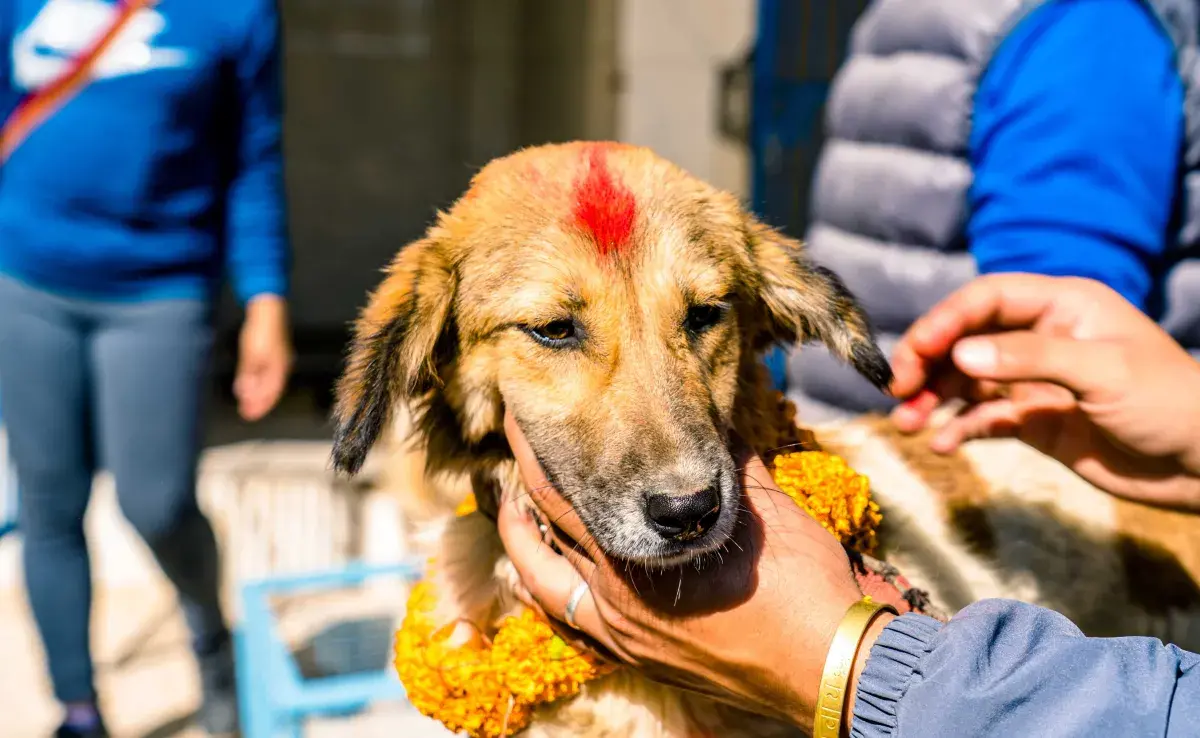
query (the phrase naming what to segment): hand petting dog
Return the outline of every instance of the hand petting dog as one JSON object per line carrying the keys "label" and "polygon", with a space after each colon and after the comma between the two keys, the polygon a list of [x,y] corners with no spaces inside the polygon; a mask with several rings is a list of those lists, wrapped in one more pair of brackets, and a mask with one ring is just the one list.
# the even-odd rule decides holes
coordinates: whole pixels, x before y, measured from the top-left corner
{"label": "hand petting dog", "polygon": [[934,450],[948,453],[970,438],[1013,436],[1066,465],[1092,484],[1117,496],[1161,506],[1200,512],[1200,364],[1164,331],[1112,289],[1092,280],[1023,274],[1005,274],[980,277],[944,300],[913,325],[895,348],[892,364],[895,376],[891,392],[907,402],[893,411],[892,419],[902,431],[913,432],[925,427],[934,408],[949,398],[968,401],[967,409],[941,427],[931,441]]}
{"label": "hand petting dog", "polygon": [[[700,563],[658,571],[640,567],[633,569],[604,555],[569,503],[553,489],[511,413],[506,416],[505,429],[530,497],[504,500],[498,520],[501,537],[525,588],[517,594],[528,605],[563,623],[570,623],[621,662],[636,667],[651,678],[811,730],[818,686],[828,647],[847,608],[866,592],[905,611],[911,609],[897,588],[860,566],[857,571],[867,587],[859,587],[844,548],[835,539],[777,488],[762,461],[752,452],[741,453],[743,508],[735,535],[724,550]],[[891,617],[878,617],[864,642],[856,676],[872,643]]]}

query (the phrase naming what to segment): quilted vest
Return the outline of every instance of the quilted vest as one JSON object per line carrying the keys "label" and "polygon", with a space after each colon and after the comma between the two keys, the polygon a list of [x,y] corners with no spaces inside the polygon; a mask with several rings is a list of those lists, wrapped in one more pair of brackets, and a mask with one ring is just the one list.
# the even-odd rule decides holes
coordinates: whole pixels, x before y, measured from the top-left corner
{"label": "quilted vest", "polygon": [[[875,0],[854,27],[848,58],[833,81],[826,109],[826,142],[817,165],[812,192],[811,221],[806,237],[812,258],[839,273],[870,314],[886,353],[916,318],[977,274],[963,235],[973,174],[967,155],[975,89],[997,45],[1024,16],[1048,0]],[[1180,261],[1166,279],[1164,326],[1187,347],[1200,350],[1200,262],[1184,258],[1200,241],[1200,0],[1144,0],[1148,11],[1155,13],[1174,42],[1184,92],[1185,144],[1183,150],[1179,224],[1170,241]],[[892,402],[817,345],[807,345],[787,356],[788,392],[809,421],[891,407]]]}

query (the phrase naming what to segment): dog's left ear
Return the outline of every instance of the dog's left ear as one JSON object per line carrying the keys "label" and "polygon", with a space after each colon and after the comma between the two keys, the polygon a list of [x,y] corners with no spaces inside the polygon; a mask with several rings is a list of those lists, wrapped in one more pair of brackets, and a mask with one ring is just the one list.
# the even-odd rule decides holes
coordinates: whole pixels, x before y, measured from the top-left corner
{"label": "dog's left ear", "polygon": [[391,420],[396,403],[427,394],[437,387],[436,356],[447,328],[455,287],[453,272],[437,240],[426,238],[404,247],[387,270],[387,277],[373,294],[357,322],[346,368],[337,385],[337,399],[334,412],[336,424],[332,457],[335,469],[353,475],[361,469],[367,455]]}
{"label": "dog's left ear", "polygon": [[816,339],[823,342],[835,356],[852,366],[880,390],[886,389],[893,378],[890,365],[876,342],[866,314],[838,276],[828,269],[815,264],[805,255],[802,244],[751,218],[747,228],[748,244],[755,274],[752,280],[764,313],[764,331],[754,338],[756,349],[764,349],[772,343],[801,343]]}

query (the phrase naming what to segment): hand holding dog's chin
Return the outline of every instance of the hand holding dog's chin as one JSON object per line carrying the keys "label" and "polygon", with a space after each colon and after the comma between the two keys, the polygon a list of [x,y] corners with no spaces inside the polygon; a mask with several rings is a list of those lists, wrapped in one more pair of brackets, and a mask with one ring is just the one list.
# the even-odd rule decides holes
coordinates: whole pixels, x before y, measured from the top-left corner
{"label": "hand holding dog's chin", "polygon": [[545,477],[519,431],[512,422],[505,424],[532,501],[546,520],[555,521],[560,556],[544,540],[523,499],[506,501],[498,519],[502,538],[527,590],[520,597],[560,621],[568,599],[582,577],[591,587],[575,613],[580,629],[622,662],[635,666],[651,678],[698,692],[736,706],[811,729],[820,676],[832,637],[847,608],[862,596],[850,570],[846,554],[838,542],[777,489],[759,458],[748,456],[744,471],[745,509],[732,540],[698,567],[690,564],[661,572],[610,560],[600,550],[568,503],[545,483]]}

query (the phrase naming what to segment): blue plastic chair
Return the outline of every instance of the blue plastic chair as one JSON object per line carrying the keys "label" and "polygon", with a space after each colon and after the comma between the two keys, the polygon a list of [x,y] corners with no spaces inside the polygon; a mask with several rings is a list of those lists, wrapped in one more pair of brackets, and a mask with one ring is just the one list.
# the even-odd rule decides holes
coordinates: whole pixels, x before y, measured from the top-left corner
{"label": "blue plastic chair", "polygon": [[420,579],[424,568],[423,561],[413,559],[392,565],[370,566],[357,563],[339,571],[273,578],[246,583],[241,587],[242,623],[235,633],[238,686],[243,738],[274,738],[281,735],[297,738],[302,735],[304,723],[309,717],[352,714],[377,701],[403,702],[406,694],[395,673],[389,668],[369,672],[305,679],[294,658],[279,636],[268,600],[272,594],[325,590],[356,585],[375,576],[399,576],[412,585]]}

